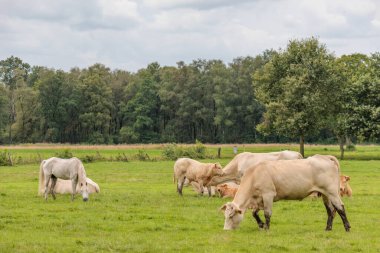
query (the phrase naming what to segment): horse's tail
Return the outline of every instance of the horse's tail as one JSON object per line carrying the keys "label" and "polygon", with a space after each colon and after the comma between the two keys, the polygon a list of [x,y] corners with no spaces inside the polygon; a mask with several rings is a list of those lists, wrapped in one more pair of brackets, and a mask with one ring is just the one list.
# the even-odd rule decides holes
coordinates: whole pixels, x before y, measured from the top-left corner
{"label": "horse's tail", "polygon": [[44,177],[44,173],[43,168],[46,161],[47,160],[43,160],[40,165],[39,178],[39,185],[38,194],[41,195],[44,193],[44,184],[45,182]]}

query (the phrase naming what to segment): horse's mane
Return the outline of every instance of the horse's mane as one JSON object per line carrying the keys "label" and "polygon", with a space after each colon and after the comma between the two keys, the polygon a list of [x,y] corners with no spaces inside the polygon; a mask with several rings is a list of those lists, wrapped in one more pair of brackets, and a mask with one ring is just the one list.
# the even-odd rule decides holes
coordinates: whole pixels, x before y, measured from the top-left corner
{"label": "horse's mane", "polygon": [[83,165],[82,162],[79,161],[78,174],[78,184],[81,183],[86,183],[86,173]]}

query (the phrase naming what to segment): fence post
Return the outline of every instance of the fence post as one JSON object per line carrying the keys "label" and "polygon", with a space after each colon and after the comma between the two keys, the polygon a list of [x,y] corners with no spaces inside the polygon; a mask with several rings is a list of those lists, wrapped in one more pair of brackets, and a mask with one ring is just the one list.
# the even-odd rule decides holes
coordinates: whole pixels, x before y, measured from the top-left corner
{"label": "fence post", "polygon": [[218,150],[218,158],[221,158],[221,147],[219,147]]}

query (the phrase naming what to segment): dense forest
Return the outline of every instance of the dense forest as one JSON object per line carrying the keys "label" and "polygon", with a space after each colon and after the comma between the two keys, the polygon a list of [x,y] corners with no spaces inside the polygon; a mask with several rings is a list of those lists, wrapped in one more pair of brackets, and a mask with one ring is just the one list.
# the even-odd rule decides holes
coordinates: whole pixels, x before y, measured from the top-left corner
{"label": "dense forest", "polygon": [[0,61],[0,144],[45,142],[114,144],[123,143],[193,143],[197,140],[206,143],[213,143],[304,142],[339,142],[343,145],[348,139],[364,142],[380,142],[380,53],[343,55],[338,58],[314,37],[300,40],[291,40],[285,49],[268,50],[257,56],[239,57],[227,64],[220,60],[195,60],[188,64],[179,61],[176,66],[161,66],[157,61],[134,73],[124,70],[112,70],[98,63],[84,69],[73,68],[69,71],[58,70],[40,66],[31,66],[18,57],[12,56]]}

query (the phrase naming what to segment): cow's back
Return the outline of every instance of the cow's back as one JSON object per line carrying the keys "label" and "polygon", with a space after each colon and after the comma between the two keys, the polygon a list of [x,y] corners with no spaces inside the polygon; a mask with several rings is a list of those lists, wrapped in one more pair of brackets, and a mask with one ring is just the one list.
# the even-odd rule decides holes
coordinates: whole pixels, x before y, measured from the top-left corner
{"label": "cow's back", "polygon": [[282,199],[303,199],[311,193],[316,191],[322,193],[332,191],[339,190],[339,172],[334,161],[328,157],[315,156],[307,159],[270,161],[263,162],[247,170],[247,175],[253,183],[254,187],[258,189],[270,189],[276,192],[275,200]]}

